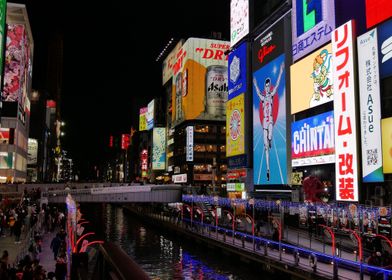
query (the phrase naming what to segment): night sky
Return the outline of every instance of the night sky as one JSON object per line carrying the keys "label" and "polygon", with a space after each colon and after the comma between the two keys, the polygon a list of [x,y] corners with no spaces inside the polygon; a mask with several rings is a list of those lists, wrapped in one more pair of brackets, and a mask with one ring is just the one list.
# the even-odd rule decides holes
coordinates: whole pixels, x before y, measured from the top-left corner
{"label": "night sky", "polygon": [[[53,94],[53,81],[48,81],[47,54],[50,50],[49,46],[54,38],[62,38],[64,42],[64,62],[61,91],[61,115],[66,124],[63,146],[77,162],[82,169],[97,164],[104,159],[103,151],[108,144],[109,135],[129,132],[131,126],[138,127],[138,109],[146,105],[155,96],[159,95],[161,90],[161,71],[162,63],[155,60],[170,38],[209,37],[213,31],[221,32],[224,39],[229,39],[229,28],[230,0],[214,0],[182,1],[67,1],[59,0],[53,1],[29,0],[24,2],[28,9],[35,45],[33,76],[33,88]],[[142,19],[137,19],[136,15]]]}

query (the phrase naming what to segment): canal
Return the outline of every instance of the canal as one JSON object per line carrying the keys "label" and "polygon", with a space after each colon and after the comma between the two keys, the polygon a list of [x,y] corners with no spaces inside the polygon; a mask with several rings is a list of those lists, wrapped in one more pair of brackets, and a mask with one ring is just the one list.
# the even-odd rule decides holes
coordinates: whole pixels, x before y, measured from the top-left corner
{"label": "canal", "polygon": [[143,268],[152,279],[245,279],[249,280],[256,279],[281,279],[282,275],[273,275],[261,270],[260,268],[241,262],[237,257],[230,255],[225,255],[220,252],[202,245],[186,240],[182,240],[177,236],[153,226],[148,225],[121,207],[107,204],[103,205],[87,204],[89,205],[81,205],[81,209],[84,214],[86,219],[90,220],[98,236],[106,240],[109,240],[117,244]]}

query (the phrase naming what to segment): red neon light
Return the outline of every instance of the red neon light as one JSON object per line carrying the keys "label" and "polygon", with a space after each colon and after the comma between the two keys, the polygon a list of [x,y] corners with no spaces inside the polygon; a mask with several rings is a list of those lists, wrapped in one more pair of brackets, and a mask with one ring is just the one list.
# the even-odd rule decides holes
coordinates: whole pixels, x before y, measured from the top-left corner
{"label": "red neon light", "polygon": [[325,228],[331,235],[332,247],[332,256],[335,256],[335,237],[334,232],[331,230],[332,229],[324,225],[319,225]]}
{"label": "red neon light", "polygon": [[[102,244],[105,242],[101,240],[96,240],[98,241],[94,241],[87,243],[86,247],[85,245],[86,248],[91,245],[96,244]],[[80,254],[80,251],[79,252]]]}
{"label": "red neon light", "polygon": [[94,232],[91,232],[87,233],[81,236],[76,242],[75,246],[72,247],[72,250],[75,254],[76,252],[76,250],[79,243],[84,237],[95,234]]}

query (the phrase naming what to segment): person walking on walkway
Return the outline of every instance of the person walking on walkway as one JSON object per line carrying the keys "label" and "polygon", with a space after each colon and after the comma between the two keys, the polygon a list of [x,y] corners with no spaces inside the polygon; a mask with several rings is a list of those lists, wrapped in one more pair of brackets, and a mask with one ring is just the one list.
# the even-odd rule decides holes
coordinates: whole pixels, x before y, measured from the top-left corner
{"label": "person walking on walkway", "polygon": [[22,230],[22,222],[20,218],[19,218],[15,221],[14,228],[15,240],[15,244],[17,244],[21,243],[20,240],[20,238]]}
{"label": "person walking on walkway", "polygon": [[52,240],[50,246],[50,247],[52,250],[54,254],[54,260],[57,260],[57,258],[60,247],[62,241],[59,235],[60,234],[56,234],[56,235]]}

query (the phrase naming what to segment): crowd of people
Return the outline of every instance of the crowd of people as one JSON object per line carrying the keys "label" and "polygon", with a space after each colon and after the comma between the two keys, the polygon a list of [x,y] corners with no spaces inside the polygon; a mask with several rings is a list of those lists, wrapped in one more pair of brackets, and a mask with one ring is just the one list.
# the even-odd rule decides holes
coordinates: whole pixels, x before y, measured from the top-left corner
{"label": "crowd of people", "polygon": [[[21,243],[21,235],[23,232],[28,246],[26,254],[22,258],[18,257],[13,264],[9,259],[9,251],[3,250],[0,262],[0,280],[11,280],[17,279],[30,280],[41,280],[50,279],[65,280],[67,272],[66,235],[65,229],[66,219],[64,213],[55,207],[49,207],[43,204],[41,209],[39,206],[40,192],[39,188],[29,191],[25,190],[22,197],[19,201],[2,199],[0,206],[0,234],[2,238],[9,236],[14,236],[16,245]],[[50,248],[53,250],[55,263],[53,271],[47,272],[40,263],[42,251],[42,246],[43,238],[41,234],[58,231],[55,238],[52,240]]]}

